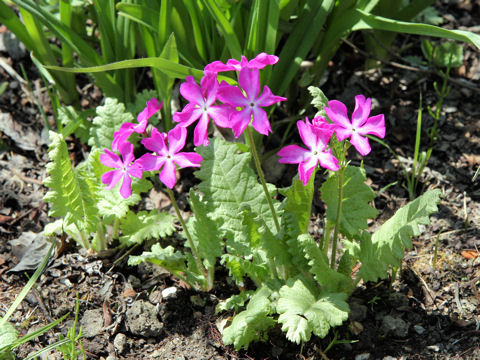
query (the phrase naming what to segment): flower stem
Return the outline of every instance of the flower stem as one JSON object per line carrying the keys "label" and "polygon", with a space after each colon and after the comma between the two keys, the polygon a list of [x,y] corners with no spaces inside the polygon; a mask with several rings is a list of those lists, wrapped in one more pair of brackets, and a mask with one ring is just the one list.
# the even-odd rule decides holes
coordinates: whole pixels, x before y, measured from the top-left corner
{"label": "flower stem", "polygon": [[259,177],[268,203],[272,214],[274,223],[278,234],[280,231],[280,227],[277,215],[275,210],[273,204],[272,200],[268,191],[264,175],[262,170],[261,165],[255,145],[250,126],[247,126],[246,130],[250,144],[251,151],[253,156]]}
{"label": "flower stem", "polygon": [[339,197],[337,209],[336,219],[333,237],[332,241],[331,260],[330,266],[332,269],[335,267],[338,236],[338,231],[340,224],[340,220],[342,207],[343,189],[343,175],[344,167],[341,167],[338,171],[338,191]]}
{"label": "flower stem", "polygon": [[173,193],[171,189],[167,187],[167,191],[169,195],[171,201],[176,213],[177,217],[181,224],[184,230],[187,240],[189,246],[192,252],[196,264],[198,269],[205,275],[207,272],[203,264],[200,259],[200,257],[189,232],[185,222],[180,212],[180,210],[176,201]]}

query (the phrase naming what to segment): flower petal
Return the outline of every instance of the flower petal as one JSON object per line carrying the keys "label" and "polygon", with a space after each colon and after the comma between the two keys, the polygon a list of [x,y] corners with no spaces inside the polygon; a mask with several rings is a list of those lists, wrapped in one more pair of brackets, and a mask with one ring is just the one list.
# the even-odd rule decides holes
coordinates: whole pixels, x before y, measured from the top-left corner
{"label": "flower petal", "polygon": [[234,112],[231,116],[232,128],[235,137],[238,138],[243,132],[250,123],[251,121],[252,112],[250,108],[246,108],[242,110]]}
{"label": "flower petal", "polygon": [[232,124],[230,120],[230,116],[235,110],[233,107],[227,104],[220,104],[222,105],[213,106],[209,107],[208,112],[209,116],[213,119],[216,125],[223,128],[231,128]]}
{"label": "flower petal", "polygon": [[180,92],[182,96],[190,102],[195,104],[202,105],[206,102],[204,98],[200,87],[195,81],[191,81],[190,77],[191,76],[187,77],[187,81],[182,83],[180,87]]}
{"label": "flower petal", "polygon": [[102,175],[101,179],[102,183],[107,184],[106,189],[109,190],[113,188],[122,178],[123,174],[123,170],[113,170],[107,172]]}
{"label": "flower petal", "polygon": [[273,55],[265,54],[267,53],[263,52],[259,54],[258,54],[255,58],[249,61],[247,66],[250,68],[262,69],[266,66],[268,65],[272,65],[278,62],[279,58],[277,56]]}
{"label": "flower petal", "polygon": [[159,170],[164,163],[165,161],[165,157],[157,156],[153,155],[149,153],[146,153],[136,160],[135,164],[137,164],[142,167],[144,171],[152,171]]}
{"label": "flower petal", "polygon": [[249,69],[245,67],[239,73],[238,78],[240,87],[244,90],[249,100],[252,101],[256,99],[260,90],[259,69]]}
{"label": "flower petal", "polygon": [[249,102],[242,93],[241,89],[236,86],[221,83],[223,84],[218,88],[217,98],[221,101],[235,107],[243,107],[247,106]]}
{"label": "flower petal", "polygon": [[342,141],[347,138],[349,138],[352,134],[353,133],[351,129],[347,129],[339,126],[335,128],[335,132],[338,141]]}
{"label": "flower petal", "polygon": [[100,162],[104,165],[111,168],[121,168],[123,167],[123,163],[119,156],[111,151],[107,149],[104,149],[105,153],[101,154],[100,157]]}
{"label": "flower petal", "polygon": [[357,132],[362,135],[364,135],[369,134],[374,135],[380,138],[384,138],[385,136],[385,122],[383,113],[372,117],[368,118],[366,122],[361,128],[357,129]]}
{"label": "flower petal", "polygon": [[146,126],[147,122],[150,117],[161,109],[163,105],[163,102],[159,103],[157,99],[155,98],[151,98],[153,99],[148,100],[146,104],[146,106],[144,110],[138,114],[137,119],[138,123],[145,123],[145,128]]}
{"label": "flower petal", "polygon": [[120,193],[122,197],[126,199],[127,198],[131,196],[132,192],[131,185],[132,181],[129,175],[128,174],[124,174],[123,177],[123,181],[120,189]]}
{"label": "flower petal", "polygon": [[181,112],[176,112],[173,116],[173,121],[178,122],[180,126],[187,127],[190,125],[200,117],[202,113],[202,109],[198,108],[196,104],[192,103],[188,103],[183,109]]}
{"label": "flower petal", "polygon": [[161,133],[155,128],[152,129],[151,137],[143,139],[141,142],[145,147],[145,148],[149,150],[166,156],[168,154],[168,150],[166,145],[165,142],[165,133]]}
{"label": "flower petal", "polygon": [[304,144],[312,150],[316,148],[317,141],[317,137],[313,128],[313,126],[308,123],[308,117],[305,122],[303,121],[297,121],[297,127],[301,138]]}
{"label": "flower petal", "polygon": [[124,165],[129,165],[135,158],[133,151],[134,149],[134,145],[127,141],[120,143],[118,147],[118,151],[122,154],[123,162]]}
{"label": "flower petal", "polygon": [[[235,66],[228,63],[232,60],[231,58],[227,64],[224,64],[220,61],[215,61],[205,66],[204,71],[209,71],[217,73],[218,72],[231,71],[236,70]],[[238,64],[238,62],[236,59],[235,62],[236,60]]]}
{"label": "flower petal", "polygon": [[207,146],[209,142],[208,137],[208,131],[209,117],[207,113],[203,113],[195,128],[194,133],[194,145],[197,146]]}
{"label": "flower petal", "polygon": [[306,160],[306,162],[300,163],[298,168],[300,181],[302,181],[303,185],[306,186],[318,162],[317,158],[312,157]]}
{"label": "flower petal", "polygon": [[138,178],[142,178],[143,174],[143,168],[139,162],[138,164],[138,160],[131,164],[131,166],[130,165],[127,169],[127,173],[131,176]]}
{"label": "flower petal", "polygon": [[369,144],[368,138],[362,136],[356,132],[354,132],[350,138],[350,142],[362,156],[365,156],[370,153],[371,149],[370,145]]}
{"label": "flower petal", "polygon": [[279,162],[282,163],[290,163],[290,164],[303,162],[310,153],[311,152],[297,145],[288,145],[280,150],[277,154],[280,157]]}
{"label": "flower petal", "polygon": [[328,107],[323,107],[326,113],[332,122],[345,128],[350,129],[352,125],[351,124],[348,118],[347,107],[341,102],[336,100],[328,101]]}
{"label": "flower petal", "polygon": [[187,131],[186,128],[180,126],[176,126],[176,127],[169,131],[168,134],[168,146],[169,152],[170,154],[174,154],[180,151],[184,147],[187,135]]}
{"label": "flower petal", "polygon": [[272,132],[268,117],[266,113],[263,109],[257,107],[253,109],[253,119],[252,124],[253,128],[261,134],[268,136],[269,132]]}
{"label": "flower petal", "polygon": [[263,92],[262,93],[258,98],[256,102],[257,105],[260,106],[265,107],[281,101],[285,101],[288,99],[287,98],[279,96],[273,95],[273,94],[268,86],[264,86]]}
{"label": "flower petal", "polygon": [[182,168],[189,167],[200,167],[201,163],[203,159],[200,155],[194,152],[183,152],[175,155],[173,160],[178,166]]}
{"label": "flower petal", "polygon": [[363,125],[367,120],[369,116],[371,107],[371,99],[369,98],[366,99],[364,95],[357,95],[355,98],[355,108],[352,114],[352,125],[356,130]]}
{"label": "flower petal", "polygon": [[176,167],[172,160],[171,162],[171,160],[165,162],[164,166],[159,176],[160,180],[169,188],[172,189],[174,186],[176,182]]}
{"label": "flower petal", "polygon": [[319,160],[320,165],[325,168],[330,170],[335,171],[339,170],[338,159],[334,157],[331,153],[331,149],[327,150],[329,151],[317,153],[317,156]]}

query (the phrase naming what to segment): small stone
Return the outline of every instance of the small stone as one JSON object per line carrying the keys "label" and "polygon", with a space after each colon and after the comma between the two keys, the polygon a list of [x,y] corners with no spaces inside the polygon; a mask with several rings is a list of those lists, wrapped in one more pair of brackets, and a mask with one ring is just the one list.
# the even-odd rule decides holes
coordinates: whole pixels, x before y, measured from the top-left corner
{"label": "small stone", "polygon": [[420,335],[421,335],[425,332],[425,328],[424,328],[420,325],[414,325],[413,327],[416,333]]}
{"label": "small stone", "polygon": [[381,360],[397,360],[397,358],[395,357],[390,356],[386,356]]}
{"label": "small stone", "polygon": [[352,321],[360,321],[360,322],[366,319],[367,313],[367,309],[368,311],[367,306],[356,303],[351,303],[350,306],[350,310],[349,319]]}
{"label": "small stone", "polygon": [[117,352],[120,354],[124,352],[127,338],[126,339],[126,335],[122,333],[119,333],[115,336],[114,341],[114,346]]}
{"label": "small stone", "polygon": [[355,356],[355,360],[368,360],[370,358],[370,354],[368,353],[363,353]]}
{"label": "small stone", "polygon": [[116,356],[110,355],[104,360],[115,360],[118,358],[114,357]]}
{"label": "small stone", "polygon": [[393,307],[397,309],[399,308],[408,307],[409,303],[408,297],[404,294],[395,292],[396,293],[392,293],[389,297],[389,300],[392,306]]}
{"label": "small stone", "polygon": [[104,320],[103,311],[102,309],[94,309],[92,310],[86,310],[83,316],[80,321],[82,328],[82,333],[84,337],[89,338],[95,337],[101,333],[103,329],[103,324]]}
{"label": "small stone", "polygon": [[386,315],[383,319],[381,328],[384,334],[387,335],[391,334],[395,337],[400,338],[405,338],[408,334],[409,325],[405,321],[400,318],[396,318],[390,315]]}
{"label": "small stone", "polygon": [[156,307],[147,301],[140,300],[134,302],[131,308],[128,309],[126,313],[126,319],[128,327],[133,334],[136,335],[146,337],[157,337],[161,335],[163,331],[164,325],[158,320],[157,315]]}
{"label": "small stone", "polygon": [[133,288],[133,289],[137,289],[141,288],[142,283],[141,282],[138,278],[132,275],[129,275],[127,279],[128,283],[130,283]]}
{"label": "small stone", "polygon": [[178,290],[176,287],[169,287],[162,290],[161,294],[164,300],[165,299],[172,297],[175,297]]}
{"label": "small stone", "polygon": [[361,333],[363,332],[364,328],[362,324],[360,322],[356,321],[352,321],[349,326],[349,330],[355,335],[357,336]]}
{"label": "small stone", "polygon": [[427,349],[431,350],[435,352],[439,352],[440,350],[440,346],[438,345],[429,345],[431,346],[427,346]]}

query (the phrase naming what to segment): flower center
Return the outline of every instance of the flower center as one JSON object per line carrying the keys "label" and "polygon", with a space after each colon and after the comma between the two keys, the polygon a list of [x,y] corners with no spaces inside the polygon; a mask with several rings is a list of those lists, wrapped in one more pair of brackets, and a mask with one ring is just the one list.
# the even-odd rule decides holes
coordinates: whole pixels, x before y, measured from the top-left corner
{"label": "flower center", "polygon": [[256,107],[255,106],[255,103],[254,102],[250,102],[249,106],[252,108]]}

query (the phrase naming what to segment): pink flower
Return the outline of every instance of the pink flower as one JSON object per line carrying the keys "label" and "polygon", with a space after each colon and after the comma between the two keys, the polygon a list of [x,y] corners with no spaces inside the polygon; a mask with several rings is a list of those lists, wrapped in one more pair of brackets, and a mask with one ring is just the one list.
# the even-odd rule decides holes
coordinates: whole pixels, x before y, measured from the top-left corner
{"label": "pink flower", "polygon": [[[297,124],[300,136],[304,144],[309,148],[308,150],[296,145],[289,145],[280,150],[277,155],[281,157],[279,160],[280,163],[298,163],[299,178],[303,185],[307,184],[316,166],[319,164],[323,167],[336,172],[339,168],[338,161],[331,153],[331,149],[326,150],[329,141],[334,131],[325,127],[312,125],[307,117],[305,121],[298,121]],[[324,118],[319,117],[312,120],[314,124],[324,123],[328,124]]]}
{"label": "pink flower", "polygon": [[105,149],[105,153],[100,155],[100,162],[106,166],[116,169],[116,170],[109,171],[103,174],[101,178],[102,183],[107,185],[106,189],[111,189],[122,179],[122,184],[120,189],[120,193],[123,198],[128,198],[132,193],[131,187],[132,177],[142,178],[143,171],[141,166],[139,165],[138,160],[136,162],[133,152],[134,146],[128,142],[119,143],[118,149],[122,156],[122,161],[118,155],[107,149]]}
{"label": "pink flower", "polygon": [[335,100],[329,101],[329,106],[324,108],[328,116],[336,126],[335,132],[339,141],[350,138],[350,142],[360,154],[364,156],[370,153],[371,149],[368,138],[363,135],[371,134],[384,139],[385,133],[385,124],[384,115],[382,114],[369,117],[371,108],[371,98],[366,98],[362,95],[355,96],[355,108],[352,115],[352,121],[350,122],[347,112],[347,108],[342,102]]}
{"label": "pink flower", "polygon": [[119,144],[124,143],[133,132],[140,133],[144,133],[146,128],[148,124],[148,119],[162,108],[163,102],[159,103],[156,98],[151,98],[147,103],[145,108],[137,117],[138,124],[130,123],[129,122],[122,124],[119,130],[114,133],[114,138],[112,144],[112,150],[117,152]]}
{"label": "pink flower", "polygon": [[217,92],[219,85],[216,77],[216,73],[207,72],[201,81],[201,87],[197,84],[192,76],[188,76],[185,82],[180,85],[180,92],[183,97],[191,102],[180,112],[173,114],[173,121],[179,122],[179,126],[186,127],[198,119],[200,119],[197,124],[194,131],[194,145],[198,146],[202,145],[206,147],[209,143],[208,136],[208,130],[209,118],[213,119],[216,124],[221,127],[230,127],[229,122],[230,113],[235,110],[230,105],[224,104],[215,106],[213,105],[217,99]]}
{"label": "pink flower", "polygon": [[215,61],[207,65],[204,70],[207,71],[211,71],[216,73],[226,71],[239,71],[246,67],[250,69],[262,69],[268,65],[272,65],[278,62],[279,58],[274,55],[270,55],[262,52],[253,59],[249,61],[245,56],[242,56],[240,61],[233,59],[229,59],[225,65],[220,61]]}
{"label": "pink flower", "polygon": [[142,166],[145,171],[159,170],[164,166],[159,176],[160,180],[168,187],[172,189],[176,182],[176,166],[185,167],[199,167],[202,160],[201,156],[193,152],[185,152],[181,153],[180,150],[184,147],[187,134],[186,128],[178,126],[168,132],[168,135],[160,132],[154,128],[150,138],[142,139],[142,144],[148,149],[158,154],[154,155],[147,153],[136,161]]}
{"label": "pink flower", "polygon": [[248,125],[252,122],[252,126],[260,133],[266,135],[272,130],[266,112],[260,107],[265,107],[281,101],[285,101],[287,98],[273,95],[268,86],[265,86],[262,94],[258,95],[260,90],[259,70],[256,68],[251,69],[244,67],[239,74],[239,84],[244,91],[245,96],[240,88],[223,83],[218,90],[218,98],[222,101],[234,107],[243,107],[242,110],[233,112],[230,117],[231,125],[234,135],[238,138],[243,132]]}

